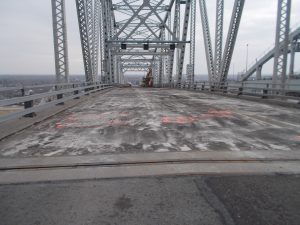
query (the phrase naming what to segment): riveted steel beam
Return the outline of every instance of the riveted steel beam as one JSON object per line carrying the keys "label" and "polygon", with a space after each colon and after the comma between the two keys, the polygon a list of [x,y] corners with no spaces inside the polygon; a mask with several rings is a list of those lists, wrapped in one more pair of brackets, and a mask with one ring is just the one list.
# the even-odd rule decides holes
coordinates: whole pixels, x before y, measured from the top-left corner
{"label": "riveted steel beam", "polygon": [[276,29],[275,48],[274,63],[274,67],[272,83],[273,83],[273,89],[278,88],[278,79],[280,82],[280,87],[284,93],[287,76],[287,60],[289,48],[289,30],[290,26],[291,4],[291,0],[278,0],[277,20]]}
{"label": "riveted steel beam", "polygon": [[69,78],[69,74],[68,53],[67,32],[66,25],[65,4],[65,0],[52,0],[52,8],[53,30],[54,49],[55,57],[55,62],[56,82],[59,83],[64,83],[68,82]]}

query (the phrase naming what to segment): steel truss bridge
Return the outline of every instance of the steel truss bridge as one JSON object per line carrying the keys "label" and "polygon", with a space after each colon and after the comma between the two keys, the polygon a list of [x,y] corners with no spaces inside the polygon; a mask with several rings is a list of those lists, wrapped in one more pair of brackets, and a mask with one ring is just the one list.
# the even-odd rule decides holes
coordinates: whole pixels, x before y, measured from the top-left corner
{"label": "steel truss bridge", "polygon": [[[242,77],[242,81],[245,81],[250,77],[256,72],[256,80],[261,80],[262,78],[262,69],[264,64],[265,64],[271,59],[275,57],[276,47],[275,47],[270,50],[253,64],[243,75]],[[290,58],[289,75],[288,73],[289,78],[293,78],[294,74],[295,59],[295,54],[296,52],[300,52],[300,44],[299,40],[300,36],[300,28],[298,28],[289,34],[289,35],[288,53],[291,55]]]}
{"label": "steel truss bridge", "polygon": [[[200,13],[209,79],[211,85],[221,87],[226,82],[244,8],[245,0],[235,0],[226,37],[223,33],[224,7],[224,0],[216,0],[216,18],[215,41],[211,37],[211,32],[208,19],[210,15],[207,11],[205,0],[79,0],[75,0],[76,4],[86,82],[96,82],[100,74],[100,82],[108,84],[124,84],[124,73],[128,71],[147,71],[152,68],[154,83],[157,87],[174,85],[180,88],[185,81],[190,86],[194,84],[195,65],[196,17],[197,13]],[[242,77],[242,81],[247,80],[256,70],[258,79],[261,78],[262,65],[274,57],[273,85],[284,89],[287,77],[287,70],[288,54],[291,53],[290,76],[293,76],[295,52],[299,52],[299,28],[290,34],[291,0],[278,0],[278,9],[276,29],[275,48],[253,65]],[[54,45],[55,51],[56,75],[58,83],[67,82],[69,73],[68,60],[67,33],[64,0],[52,0]],[[183,72],[185,64],[187,76],[183,78]]]}

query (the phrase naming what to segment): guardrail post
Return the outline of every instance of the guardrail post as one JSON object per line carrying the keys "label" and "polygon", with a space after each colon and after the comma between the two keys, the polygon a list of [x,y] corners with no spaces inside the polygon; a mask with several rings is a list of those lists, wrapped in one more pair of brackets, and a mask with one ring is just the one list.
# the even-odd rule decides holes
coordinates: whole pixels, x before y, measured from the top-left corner
{"label": "guardrail post", "polygon": [[24,96],[25,96],[25,89],[23,87],[21,90],[21,95]]}
{"label": "guardrail post", "polygon": [[223,93],[226,94],[227,94],[228,84],[228,82],[225,83],[227,84],[223,86]]}
{"label": "guardrail post", "polygon": [[263,89],[263,93],[262,97],[263,99],[267,99],[268,98],[268,94],[269,84],[266,84],[266,89]]}
{"label": "guardrail post", "polygon": [[201,91],[204,91],[205,89],[205,81],[201,86]]}
{"label": "guardrail post", "polygon": [[[91,82],[91,85],[95,85],[95,82]],[[94,90],[95,88],[96,87],[91,87],[91,90]]]}
{"label": "guardrail post", "polygon": [[[79,94],[79,90],[75,90],[73,93],[75,94],[73,95],[78,95]],[[73,99],[80,99],[80,97],[78,96]],[[73,84],[73,88],[76,88],[76,84]]]}
{"label": "guardrail post", "polygon": [[[89,91],[90,89],[89,88],[85,88],[84,91],[86,92],[85,95],[89,95]],[[89,83],[84,83],[84,86],[88,85],[89,87]]]}
{"label": "guardrail post", "polygon": [[238,96],[243,95],[243,89],[244,83],[242,81],[242,85],[243,86],[239,87],[238,92]]}
{"label": "guardrail post", "polygon": [[[24,102],[24,109],[26,109],[30,108],[34,106],[34,102],[35,101],[32,100]],[[37,113],[34,112],[24,115],[24,117],[31,117],[31,118],[37,115],[35,114]],[[21,90],[22,96],[25,96],[25,90],[23,87]]]}
{"label": "guardrail post", "polygon": [[[28,101],[24,102],[24,109],[26,109],[30,108],[34,106],[34,104],[33,100]],[[33,112],[25,115],[23,116],[25,117],[32,117],[36,116],[36,113]]]}
{"label": "guardrail post", "polygon": [[[62,99],[63,98],[63,94],[57,94],[57,99]],[[55,85],[55,90],[58,91],[60,89],[58,85]],[[60,102],[62,103],[58,103],[57,105],[64,105],[64,102]]]}

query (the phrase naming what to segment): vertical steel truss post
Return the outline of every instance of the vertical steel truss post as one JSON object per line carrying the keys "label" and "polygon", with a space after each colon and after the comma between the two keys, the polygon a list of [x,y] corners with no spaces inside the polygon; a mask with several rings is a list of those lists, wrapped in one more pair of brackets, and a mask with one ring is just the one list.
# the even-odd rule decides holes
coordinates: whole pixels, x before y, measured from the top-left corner
{"label": "vertical steel truss post", "polygon": [[103,12],[104,4],[101,0],[100,2],[99,11],[99,22],[100,32],[99,30],[100,36],[100,64],[101,68],[100,75],[101,76],[100,78],[101,82],[105,82],[104,77],[105,79],[104,72],[104,50],[105,46],[104,39],[104,29],[103,16]]}
{"label": "vertical steel truss post", "polygon": [[[112,9],[112,1],[109,1],[107,6],[108,14],[107,12],[108,18],[109,35],[109,39],[113,39],[112,38],[115,34],[115,26],[114,15]],[[110,71],[109,69],[111,79],[111,83],[115,83],[116,81],[115,75],[116,71],[116,66],[115,68],[116,62],[116,56],[114,55],[112,55],[113,48],[111,48],[109,52],[110,64]]]}
{"label": "vertical steel truss post", "polygon": [[245,0],[235,0],[233,11],[231,19],[230,24],[224,51],[223,55],[221,71],[220,76],[220,83],[221,87],[223,86],[227,79],[228,73],[230,66],[233,53],[237,36],[241,19],[244,6]]}
{"label": "vertical steel truss post", "polygon": [[[184,17],[183,26],[182,41],[186,41],[187,37],[188,25],[189,21],[190,11],[191,0],[186,0],[186,4]],[[179,58],[178,77],[177,86],[181,86],[182,78],[183,67],[185,55],[186,44],[184,42],[181,47],[180,55]]]}
{"label": "vertical steel truss post", "polygon": [[[169,53],[169,55],[166,59],[166,83],[169,84],[172,82],[172,78],[171,63],[171,56]],[[170,10],[167,14],[167,17],[168,27],[171,28],[171,12]],[[169,31],[167,37],[168,40],[172,40],[172,35]],[[170,77],[171,74],[171,78]],[[171,79],[171,81],[169,80]]]}
{"label": "vertical steel truss post", "polygon": [[109,28],[108,9],[108,3],[106,0],[102,0],[102,13],[103,35],[102,34],[103,38],[102,37],[104,48],[104,53],[103,58],[104,56],[103,65],[103,70],[105,75],[105,79],[104,77],[106,83],[111,83],[110,70],[110,61],[108,41],[109,35]]}
{"label": "vertical steel truss post", "polygon": [[[165,63],[164,61],[165,59],[163,55],[160,56],[159,66],[158,83],[159,87],[162,87],[163,83],[164,75],[165,67]],[[161,40],[164,41],[165,39],[165,28],[162,28],[161,33]],[[164,49],[162,48],[160,49],[161,53],[164,52]]]}
{"label": "vertical steel truss post", "polygon": [[56,83],[63,83],[68,82],[69,74],[68,56],[67,33],[66,27],[65,6],[65,0],[52,0],[52,7],[53,29],[54,46],[55,58]]}
{"label": "vertical steel truss post", "polygon": [[215,83],[219,81],[220,76],[221,64],[222,58],[222,54],[223,34],[223,27],[224,7],[224,0],[217,0],[216,9],[216,21],[215,40],[215,53],[214,57],[215,57],[214,63],[215,69],[214,68],[215,77],[213,81]]}
{"label": "vertical steel truss post", "polygon": [[80,33],[82,50],[84,66],[86,79],[87,82],[93,82],[93,74],[92,65],[93,67],[91,52],[89,33],[87,9],[87,5],[86,0],[76,0],[77,15],[78,17],[79,29]]}
{"label": "vertical steel truss post", "polygon": [[[178,39],[179,38],[178,35],[179,31],[178,29],[180,22],[180,0],[176,0],[175,3],[174,15],[173,30],[173,35],[172,40],[174,41]],[[172,76],[174,65],[175,51],[176,53],[175,49],[171,51],[169,66],[170,65],[168,76],[168,80],[170,86],[172,82]]]}
{"label": "vertical steel truss post", "polygon": [[164,67],[163,69],[163,58],[162,56],[158,57],[161,59],[159,59],[159,63],[158,78],[158,87],[162,87],[162,83],[163,71]]}
{"label": "vertical steel truss post", "polygon": [[289,74],[289,78],[292,78],[294,75],[295,58],[295,54],[297,45],[297,38],[296,40],[292,40],[291,43],[291,50],[290,63]]}
{"label": "vertical steel truss post", "polygon": [[94,34],[93,11],[93,0],[86,0],[86,8],[87,26],[88,39],[89,43],[89,48],[91,60],[92,82],[93,81],[95,81],[94,63],[95,62],[94,49]]}
{"label": "vertical steel truss post", "polygon": [[93,48],[94,56],[93,68],[94,74],[94,80],[97,80],[98,78],[98,71],[99,53],[99,45],[100,27],[100,0],[95,0],[94,3],[94,13],[93,30],[94,30],[93,34],[94,50]]}
{"label": "vertical steel truss post", "polygon": [[215,81],[214,63],[213,56],[213,52],[212,48],[210,32],[208,18],[206,5],[206,1],[205,0],[201,0],[199,1],[200,5],[200,10],[202,25],[203,34],[205,47],[206,57],[207,66],[209,79],[210,84]]}
{"label": "vertical steel truss post", "polygon": [[283,93],[284,91],[286,82],[287,72],[287,59],[288,55],[289,37],[290,18],[291,10],[291,0],[278,0],[277,22],[276,29],[275,49],[274,64],[273,79],[272,84],[273,82],[273,88],[277,88],[277,80],[280,79],[280,86],[282,90]]}
{"label": "vertical steel truss post", "polygon": [[112,2],[110,1],[102,0],[102,16],[103,22],[102,20],[103,26],[104,47],[104,67],[106,74],[106,81],[109,83],[115,83],[115,78],[116,66],[115,68],[116,61],[116,57],[112,54],[112,50],[109,45],[108,41],[111,40],[115,32],[114,29],[114,24],[112,8]]}
{"label": "vertical steel truss post", "polygon": [[195,36],[196,22],[195,24],[196,16],[196,0],[191,0],[191,14],[190,31],[190,42],[191,40],[190,47],[190,68],[191,66],[190,76],[191,76],[189,81],[189,85],[193,85],[194,81],[195,73]]}

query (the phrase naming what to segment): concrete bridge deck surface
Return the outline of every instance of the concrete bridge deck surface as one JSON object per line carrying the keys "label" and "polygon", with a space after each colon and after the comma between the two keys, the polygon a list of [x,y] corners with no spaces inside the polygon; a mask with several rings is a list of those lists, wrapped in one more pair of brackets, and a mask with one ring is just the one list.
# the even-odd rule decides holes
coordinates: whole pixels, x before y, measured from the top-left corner
{"label": "concrete bridge deck surface", "polygon": [[254,102],[179,90],[161,89],[115,88],[110,91],[91,98],[30,128],[4,139],[0,143],[0,224],[9,225],[37,224],[110,225],[139,225],[143,224],[174,225],[208,224],[245,225],[272,225],[299,225],[300,195],[300,117],[298,109],[278,107]]}
{"label": "concrete bridge deck surface", "polygon": [[207,151],[241,151],[264,150],[295,151],[300,150],[300,114],[298,109],[288,108],[242,100],[185,91],[165,89],[116,88],[104,94],[101,94],[82,103],[39,124],[1,141],[0,146],[0,157],[9,157],[66,156],[127,153]]}

